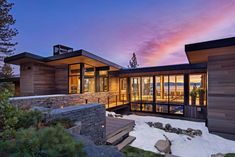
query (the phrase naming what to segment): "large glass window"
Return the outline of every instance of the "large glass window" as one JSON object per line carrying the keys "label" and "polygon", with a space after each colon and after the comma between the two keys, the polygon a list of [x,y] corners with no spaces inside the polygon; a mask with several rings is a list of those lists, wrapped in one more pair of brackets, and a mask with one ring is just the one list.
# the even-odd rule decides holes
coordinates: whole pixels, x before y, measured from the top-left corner
{"label": "large glass window", "polygon": [[183,75],[170,75],[169,78],[169,103],[182,104],[184,103],[184,79]]}
{"label": "large glass window", "polygon": [[190,100],[189,104],[192,105],[196,105],[200,106],[198,105],[205,106],[206,104],[206,93],[207,85],[206,74],[191,74],[189,77],[189,87],[190,97],[189,102]]}
{"label": "large glass window", "polygon": [[140,88],[141,78],[139,77],[132,77],[131,80],[131,101],[136,101],[141,100],[140,93]]}
{"label": "large glass window", "polygon": [[69,68],[69,93],[73,94],[80,93],[80,64],[73,64],[75,65],[70,65]]}
{"label": "large glass window", "polygon": [[142,77],[142,101],[153,101],[153,77]]}
{"label": "large glass window", "polygon": [[99,71],[99,86],[100,92],[104,92],[108,91],[108,71]]}
{"label": "large glass window", "polygon": [[127,95],[128,97],[127,92],[127,78],[120,78],[120,100],[123,101],[127,101]]}
{"label": "large glass window", "polygon": [[84,79],[84,92],[95,92],[95,71],[94,67],[86,65],[85,64]]}
{"label": "large glass window", "polygon": [[160,76],[156,76],[156,102],[164,103],[168,103],[168,92],[169,88],[168,81],[168,76],[163,76],[164,75]]}

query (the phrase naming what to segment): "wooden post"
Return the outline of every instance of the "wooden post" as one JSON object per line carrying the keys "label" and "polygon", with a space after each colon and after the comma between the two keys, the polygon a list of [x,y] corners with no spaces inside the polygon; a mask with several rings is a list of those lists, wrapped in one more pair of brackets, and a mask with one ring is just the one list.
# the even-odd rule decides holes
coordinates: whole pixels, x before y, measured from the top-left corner
{"label": "wooden post", "polygon": [[84,93],[84,72],[85,74],[84,67],[84,63],[80,63],[80,94]]}

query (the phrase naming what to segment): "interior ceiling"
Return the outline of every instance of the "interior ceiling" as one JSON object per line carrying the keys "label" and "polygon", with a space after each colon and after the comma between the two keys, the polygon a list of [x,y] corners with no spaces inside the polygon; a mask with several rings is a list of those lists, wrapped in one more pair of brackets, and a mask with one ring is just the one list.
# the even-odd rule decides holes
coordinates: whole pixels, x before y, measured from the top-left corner
{"label": "interior ceiling", "polygon": [[193,64],[196,63],[204,63],[208,61],[208,57],[211,56],[226,55],[231,54],[235,54],[235,46],[228,46],[230,47],[226,47],[218,48],[208,49],[192,51],[188,51],[187,54],[189,62]]}

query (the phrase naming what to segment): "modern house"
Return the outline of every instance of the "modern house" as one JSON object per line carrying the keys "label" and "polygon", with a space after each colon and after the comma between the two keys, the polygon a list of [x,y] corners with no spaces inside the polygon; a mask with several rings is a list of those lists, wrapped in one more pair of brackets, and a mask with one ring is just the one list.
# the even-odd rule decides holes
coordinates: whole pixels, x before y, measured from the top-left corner
{"label": "modern house", "polygon": [[95,102],[105,103],[108,109],[117,109],[127,105],[131,111],[155,114],[163,114],[175,116],[179,116],[191,119],[203,119],[207,120],[207,124],[210,132],[214,132],[223,136],[230,138],[235,137],[235,37],[229,38],[192,44],[185,45],[185,50],[189,64],[149,67],[130,69],[125,68],[86,51],[82,50],[75,51],[71,48],[61,45],[54,46],[54,55],[49,57],[44,57],[26,52],[5,58],[5,62],[11,64],[20,65],[20,96],[44,95],[61,94],[80,96],[83,95],[84,103]]}

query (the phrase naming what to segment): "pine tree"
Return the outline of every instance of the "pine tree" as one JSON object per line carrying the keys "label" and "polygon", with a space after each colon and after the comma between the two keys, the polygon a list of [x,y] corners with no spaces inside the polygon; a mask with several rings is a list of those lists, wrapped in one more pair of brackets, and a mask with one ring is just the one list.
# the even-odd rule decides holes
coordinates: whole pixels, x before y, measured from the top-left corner
{"label": "pine tree", "polygon": [[18,31],[14,28],[11,26],[15,24],[15,20],[11,14],[10,13],[11,8],[12,10],[13,3],[10,3],[6,0],[0,0],[0,52],[6,54],[4,55],[9,55],[13,50],[14,52],[14,47],[17,43],[16,42],[12,42],[13,37],[17,35],[18,33]]}
{"label": "pine tree", "polygon": [[129,62],[128,68],[137,68],[139,65],[137,61],[137,58],[135,53],[133,53],[131,60]]}

